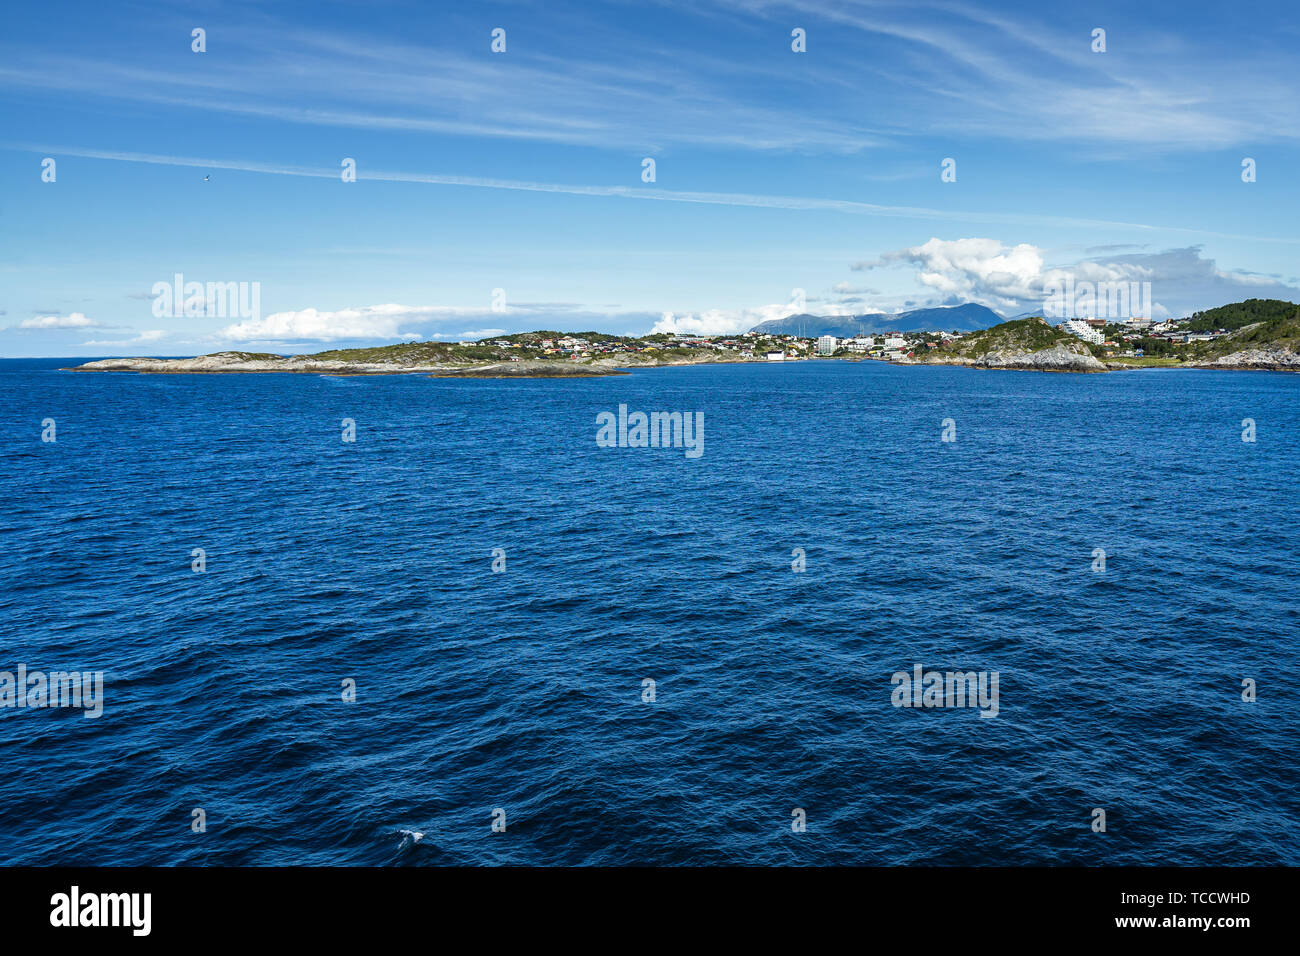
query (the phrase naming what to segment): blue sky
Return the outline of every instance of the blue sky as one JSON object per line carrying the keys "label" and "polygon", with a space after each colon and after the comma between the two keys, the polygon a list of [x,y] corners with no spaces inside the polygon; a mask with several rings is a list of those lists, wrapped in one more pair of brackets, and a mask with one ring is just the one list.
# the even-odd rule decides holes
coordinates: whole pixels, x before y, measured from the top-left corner
{"label": "blue sky", "polygon": [[[589,3],[55,3],[10,6],[0,47],[0,355],[194,354],[228,348],[296,352],[417,338],[474,339],[495,330],[559,329],[733,331],[791,312],[799,288],[811,313],[864,313],[977,300],[1009,316],[1036,308],[1046,276],[1150,281],[1157,314],[1176,315],[1257,295],[1299,300],[1300,24],[1289,4],[841,2]],[[185,281],[258,283],[257,315],[156,315],[155,284]],[[343,158],[356,159],[357,182],[341,181]],[[505,29],[506,52],[491,52],[492,29]],[[956,182],[940,181],[943,159],[956,160]],[[206,30],[206,52],[192,52],[192,29]],[[791,50],[793,29],[806,31],[806,53]],[[1243,158],[1255,160],[1257,181],[1242,182]],[[1106,52],[1092,52],[1094,28],[1106,30]],[[643,159],[655,159],[655,182],[642,182]],[[55,160],[55,181],[41,181],[44,158]]]}

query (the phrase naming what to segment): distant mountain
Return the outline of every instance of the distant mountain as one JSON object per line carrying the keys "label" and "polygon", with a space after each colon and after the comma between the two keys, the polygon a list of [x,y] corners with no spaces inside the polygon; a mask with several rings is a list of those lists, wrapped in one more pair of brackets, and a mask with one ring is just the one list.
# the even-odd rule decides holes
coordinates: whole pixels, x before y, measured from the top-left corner
{"label": "distant mountain", "polygon": [[818,316],[810,314],[800,314],[763,322],[753,328],[754,332],[772,335],[794,335],[811,337],[825,335],[848,337],[886,332],[908,332],[953,330],[966,332],[984,329],[1003,322],[1003,318],[994,311],[976,303],[967,303],[959,306],[921,309],[893,315],[874,313],[852,316]]}

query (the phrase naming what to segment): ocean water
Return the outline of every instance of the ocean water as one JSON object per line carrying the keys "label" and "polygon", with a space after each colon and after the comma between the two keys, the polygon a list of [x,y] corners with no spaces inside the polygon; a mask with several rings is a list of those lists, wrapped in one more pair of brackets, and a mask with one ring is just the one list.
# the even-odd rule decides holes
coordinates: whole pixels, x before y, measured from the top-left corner
{"label": "ocean water", "polygon": [[[79,709],[0,708],[0,861],[11,864],[1300,864],[1297,479],[1300,376],[1171,370],[1076,376],[837,362],[671,368],[590,380],[488,381],[271,375],[152,376],[58,372],[68,361],[7,361],[0,366],[0,669],[104,671],[102,716],[88,720]],[[998,716],[974,709],[893,707],[891,674],[922,668],[999,673]],[[618,409],[704,413],[703,455],[672,448],[598,448],[595,416]],[[43,419],[55,419],[58,441],[41,442]],[[341,419],[355,419],[356,442],[341,441]],[[1106,833],[1092,832],[1093,808],[1106,810]],[[1256,681],[1258,701],[1242,701],[1242,680]],[[794,809],[806,812],[807,832],[793,832]]]}

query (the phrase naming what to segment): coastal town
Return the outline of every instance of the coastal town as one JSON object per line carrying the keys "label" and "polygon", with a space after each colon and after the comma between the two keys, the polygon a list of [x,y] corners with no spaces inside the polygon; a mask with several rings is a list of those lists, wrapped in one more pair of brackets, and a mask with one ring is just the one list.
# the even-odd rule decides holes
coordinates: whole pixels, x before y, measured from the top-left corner
{"label": "coastal town", "polygon": [[655,334],[642,337],[623,337],[591,332],[559,336],[544,332],[524,333],[474,342],[466,341],[458,343],[462,348],[489,347],[514,352],[500,357],[510,361],[529,359],[569,360],[578,361],[620,356],[633,360],[672,357],[691,357],[693,353],[703,350],[731,355],[738,360],[786,361],[821,356],[856,354],[895,359],[907,356],[929,336],[936,341],[952,340],[954,333],[917,333],[913,335],[895,334],[838,339],[833,336],[805,337],[790,335],[769,335],[750,331],[744,333],[712,336],[667,334]]}
{"label": "coastal town", "polygon": [[[733,356],[737,360],[789,361],[819,357],[854,357],[893,361],[917,360],[945,345],[959,342],[969,331],[913,331],[839,337],[832,335],[804,336],[790,334],[774,335],[753,331],[722,335],[655,334],[641,337],[625,337],[593,332],[569,334],[534,332],[456,343],[463,349],[492,348],[491,358],[509,361],[530,359],[587,361],[618,356],[634,361],[678,356],[686,359],[699,349]],[[1156,321],[1141,316],[1119,320],[1088,318],[1067,320],[1053,326],[1087,344],[1097,359],[1140,359],[1146,357],[1176,357],[1184,344],[1213,342],[1231,333],[1226,328],[1206,328],[1194,318]]]}
{"label": "coastal town", "polygon": [[595,332],[530,331],[459,342],[429,340],[292,355],[228,351],[175,359],[144,357],[95,360],[76,367],[82,371],[127,371],[169,373],[256,372],[312,372],[332,374],[389,374],[395,372],[425,372],[441,377],[515,378],[526,377],[572,378],[622,374],[641,368],[719,363],[782,363],[816,359],[873,360],[904,365],[965,365],[970,367],[1068,372],[1099,372],[1136,368],[1176,366],[1300,371],[1300,306],[1280,300],[1249,299],[1171,321],[1130,318],[1122,320],[1068,319],[1053,325],[1040,316],[1023,316],[980,328],[848,335],[798,335],[757,329],[724,335],[651,334],[637,337]]}

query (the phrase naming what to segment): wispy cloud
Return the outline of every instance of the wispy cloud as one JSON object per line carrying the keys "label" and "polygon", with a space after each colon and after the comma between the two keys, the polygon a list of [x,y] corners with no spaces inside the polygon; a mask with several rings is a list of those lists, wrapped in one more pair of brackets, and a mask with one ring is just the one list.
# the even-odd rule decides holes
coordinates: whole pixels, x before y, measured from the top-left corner
{"label": "wispy cloud", "polygon": [[[1294,94],[1295,51],[1266,31],[1248,44],[1174,42],[1153,27],[1112,22],[1107,54],[1091,53],[1088,19],[993,11],[951,0],[899,3],[874,0],[695,0],[667,5],[677,17],[709,18],[706,29],[687,19],[669,44],[622,26],[619,4],[548,10],[547,22],[515,37],[507,57],[488,56],[481,23],[451,15],[420,41],[368,33],[363,23],[344,33],[286,23],[271,13],[228,12],[220,37],[221,63],[160,57],[124,62],[105,53],[40,49],[20,43],[5,51],[0,88],[40,95],[67,94],[301,125],[487,138],[613,149],[663,149],[677,146],[851,154],[938,133],[975,132],[1000,138],[1167,151],[1300,139],[1300,107]],[[792,22],[807,26],[813,52],[792,65],[787,38]],[[181,18],[166,15],[153,28],[181,31]]]}
{"label": "wispy cloud", "polygon": [[997,13],[975,5],[944,0],[921,0],[906,4],[861,0],[723,0],[723,5],[744,21],[760,18],[783,25],[796,17],[825,22],[852,33],[868,52],[888,52],[904,82],[894,106],[907,111],[913,133],[942,130],[945,134],[974,133],[1011,140],[1041,140],[1096,148],[1126,146],[1150,152],[1215,149],[1246,143],[1293,141],[1300,137],[1300,103],[1294,91],[1295,50],[1263,31],[1254,42],[1226,48],[1216,35],[1201,46],[1170,42],[1168,35],[1132,23],[1132,18],[1110,18],[1107,53],[1091,52],[1091,29],[1102,24],[1076,17],[1039,19],[1030,14]]}
{"label": "wispy cloud", "polygon": [[[145,66],[102,58],[16,49],[0,72],[0,87],[128,101],[306,125],[521,140],[616,149],[686,145],[757,150],[802,150],[851,153],[887,142],[887,138],[859,121],[779,107],[743,93],[757,76],[783,77],[776,63],[762,60],[740,66],[650,43],[594,18],[585,18],[570,31],[553,30],[545,43],[516,43],[507,58],[477,55],[464,44],[411,43],[354,31],[344,35],[274,23],[246,24],[222,32],[223,61],[238,64],[238,69],[204,70],[202,64]],[[615,44],[602,34],[617,38],[620,56],[601,55]]]}
{"label": "wispy cloud", "polygon": [[[860,201],[810,197],[661,189],[654,186],[641,187],[565,184],[457,175],[370,170],[358,164],[356,180],[450,186],[666,202],[807,211],[828,211],[857,215],[920,220],[1169,232],[1192,236],[1222,238],[1300,245],[1300,238],[1242,235],[1179,227],[1086,218],[987,211],[960,211],[869,203]],[[338,180],[341,173],[336,170],[242,160],[232,160],[10,143],[3,148],[114,161],[225,170]]]}
{"label": "wispy cloud", "polygon": [[98,340],[87,341],[81,344],[87,347],[99,347],[128,348],[161,342],[171,335],[167,330],[145,330],[131,338],[112,340]]}

